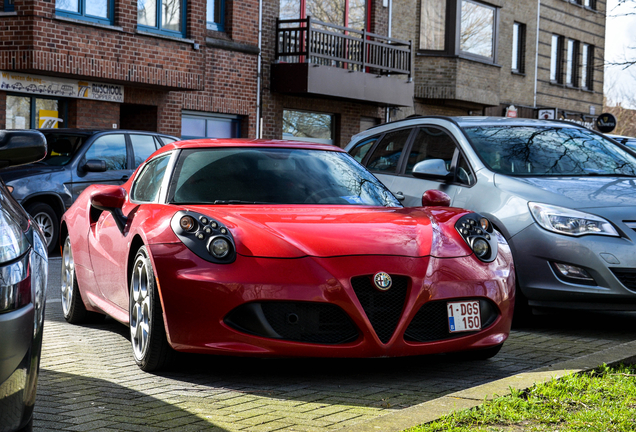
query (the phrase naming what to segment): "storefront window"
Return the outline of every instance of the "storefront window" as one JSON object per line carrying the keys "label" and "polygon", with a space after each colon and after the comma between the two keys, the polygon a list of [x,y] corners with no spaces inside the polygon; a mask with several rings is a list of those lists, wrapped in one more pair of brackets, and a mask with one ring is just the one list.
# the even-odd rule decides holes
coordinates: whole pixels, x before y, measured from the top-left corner
{"label": "storefront window", "polygon": [[64,119],[61,101],[57,99],[39,98],[24,96],[7,95],[6,118],[6,129],[52,128],[64,127]]}
{"label": "storefront window", "polygon": [[283,110],[283,139],[323,143],[328,144],[334,144],[334,138],[333,125],[334,127],[333,115],[300,111]]}

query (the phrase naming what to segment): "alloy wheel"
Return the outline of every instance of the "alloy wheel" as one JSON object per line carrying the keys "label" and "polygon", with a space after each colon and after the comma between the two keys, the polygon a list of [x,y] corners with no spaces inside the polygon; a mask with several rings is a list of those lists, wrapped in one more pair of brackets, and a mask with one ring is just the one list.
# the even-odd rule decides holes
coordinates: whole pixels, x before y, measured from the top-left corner
{"label": "alloy wheel", "polygon": [[48,214],[44,212],[40,212],[33,216],[32,218],[37,224],[41,229],[44,234],[47,246],[50,246],[52,240],[54,235],[54,226],[53,222],[51,218]]}
{"label": "alloy wheel", "polygon": [[71,305],[72,306],[75,275],[74,270],[74,261],[70,241],[70,236],[68,236],[64,243],[62,260],[61,289],[61,296],[63,312],[65,317],[69,316]]}
{"label": "alloy wheel", "polygon": [[150,328],[151,306],[149,273],[147,265],[143,256],[138,256],[133,269],[132,286],[132,298],[130,316],[130,328],[133,351],[136,359],[142,359],[148,348]]}

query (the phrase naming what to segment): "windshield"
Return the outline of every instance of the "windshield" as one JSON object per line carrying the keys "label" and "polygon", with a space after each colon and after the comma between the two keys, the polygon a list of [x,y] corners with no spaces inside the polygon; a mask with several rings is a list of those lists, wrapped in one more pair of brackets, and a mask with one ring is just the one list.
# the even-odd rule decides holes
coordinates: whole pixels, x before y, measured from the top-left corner
{"label": "windshield", "polygon": [[275,148],[219,148],[183,151],[176,166],[171,189],[172,203],[209,204],[332,204],[401,207],[400,203],[377,179],[345,153],[318,150]]}
{"label": "windshield", "polygon": [[494,172],[508,175],[527,176],[586,176],[590,175],[617,176],[636,176],[636,158],[605,138],[585,129],[556,126],[492,126],[470,127],[464,129],[474,148],[484,163]]}
{"label": "windshield", "polygon": [[81,147],[87,137],[83,136],[67,134],[49,133],[45,135],[47,142],[47,156],[38,163],[42,163],[53,166],[62,166],[68,164],[72,159],[74,155]]}

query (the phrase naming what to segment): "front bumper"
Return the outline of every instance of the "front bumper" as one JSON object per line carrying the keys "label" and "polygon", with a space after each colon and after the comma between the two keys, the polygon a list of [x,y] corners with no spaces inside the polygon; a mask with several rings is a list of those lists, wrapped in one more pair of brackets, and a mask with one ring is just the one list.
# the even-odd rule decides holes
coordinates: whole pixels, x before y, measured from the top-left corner
{"label": "front bumper", "polygon": [[[613,310],[636,310],[636,285],[630,289],[615,276],[617,271],[633,271],[636,277],[636,246],[629,238],[592,235],[572,237],[549,232],[533,223],[508,241],[516,259],[516,268],[518,280],[523,293],[529,300],[530,306],[575,309]],[[553,262],[577,266],[586,270],[595,281],[590,284],[578,283],[564,278],[551,266]],[[608,254],[618,260],[617,264]]]}
{"label": "front bumper", "polygon": [[[204,262],[181,244],[163,244],[149,246],[161,296],[168,339],[172,347],[179,351],[258,356],[355,357],[377,357],[419,355],[486,348],[498,345],[505,341],[509,333],[513,310],[515,277],[510,253],[506,246],[493,263],[483,263],[473,256],[439,259],[431,257],[419,258],[384,256],[365,256],[322,258],[275,259],[238,256],[234,263],[225,265]],[[343,313],[357,331],[354,337],[337,343],[311,342],[285,339],[243,331],[232,324],[231,313],[246,305],[265,304],[293,305],[300,314],[306,310],[305,305],[333,305]],[[422,342],[404,336],[413,319],[424,305],[458,299],[482,300],[493,306],[495,318],[482,331]],[[356,277],[373,275],[381,270],[406,280],[404,300],[392,312],[396,322],[389,332],[378,331],[377,319],[382,320],[382,300],[360,299],[351,282]],[[440,319],[447,323],[444,314]]]}

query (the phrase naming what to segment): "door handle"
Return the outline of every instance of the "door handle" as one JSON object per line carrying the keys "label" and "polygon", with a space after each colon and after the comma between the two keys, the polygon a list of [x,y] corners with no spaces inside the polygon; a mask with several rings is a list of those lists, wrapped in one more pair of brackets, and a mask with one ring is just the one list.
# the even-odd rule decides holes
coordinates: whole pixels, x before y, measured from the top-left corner
{"label": "door handle", "polygon": [[402,201],[406,198],[405,197],[402,191],[398,191],[394,193],[395,197],[400,201]]}

